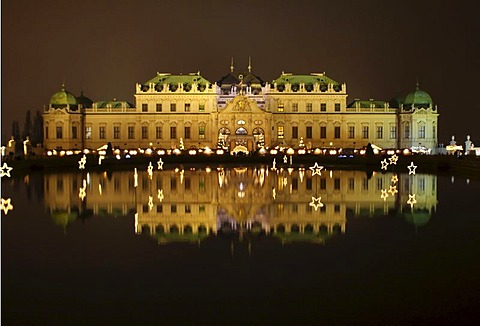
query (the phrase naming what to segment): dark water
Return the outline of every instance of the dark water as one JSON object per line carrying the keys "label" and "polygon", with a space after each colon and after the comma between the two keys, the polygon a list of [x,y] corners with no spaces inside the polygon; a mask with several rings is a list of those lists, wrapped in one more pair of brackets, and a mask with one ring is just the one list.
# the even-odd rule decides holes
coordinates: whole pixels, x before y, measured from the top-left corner
{"label": "dark water", "polygon": [[[392,182],[393,173],[368,175],[360,171],[322,171],[321,177],[308,171],[268,170],[246,169],[154,171],[151,180],[146,171],[139,171],[137,188],[132,172],[57,174],[33,174],[23,178],[2,178],[2,198],[10,198],[14,209],[2,215],[2,325],[50,325],[231,324],[254,325],[277,324],[447,324],[475,323],[480,305],[480,246],[479,181],[428,175],[397,175],[399,182]],[[385,201],[381,197],[382,191],[394,186]],[[83,200],[78,196],[84,180],[86,195]],[[406,202],[413,193],[417,202],[411,206]]]}

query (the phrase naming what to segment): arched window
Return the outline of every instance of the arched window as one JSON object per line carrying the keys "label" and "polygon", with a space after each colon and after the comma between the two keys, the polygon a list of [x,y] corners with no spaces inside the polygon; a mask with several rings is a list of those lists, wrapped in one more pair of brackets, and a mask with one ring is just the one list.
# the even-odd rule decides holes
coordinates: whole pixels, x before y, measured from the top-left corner
{"label": "arched window", "polygon": [[231,133],[229,129],[225,127],[222,127],[221,129],[220,127],[219,134],[226,135],[230,135]]}
{"label": "arched window", "polygon": [[247,134],[247,130],[245,128],[241,127],[237,129],[235,133],[237,135],[245,135]]}

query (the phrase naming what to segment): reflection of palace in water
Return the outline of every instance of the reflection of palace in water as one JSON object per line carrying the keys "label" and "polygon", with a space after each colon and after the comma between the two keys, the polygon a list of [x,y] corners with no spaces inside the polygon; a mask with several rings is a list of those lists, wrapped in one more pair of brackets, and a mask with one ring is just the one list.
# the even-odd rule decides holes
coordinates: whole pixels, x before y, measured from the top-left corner
{"label": "reflection of palace in water", "polygon": [[160,242],[185,241],[197,242],[211,234],[264,234],[276,236],[286,242],[293,241],[321,242],[334,234],[346,232],[347,217],[374,216],[400,216],[420,227],[427,223],[436,207],[437,199],[437,181],[435,175],[413,175],[385,173],[374,173],[369,178],[364,171],[322,171],[321,176],[308,169],[275,169],[258,167],[254,168],[168,170],[154,171],[151,178],[146,170],[139,172],[136,179],[133,171],[45,175],[45,203],[55,221],[64,226],[79,217],[89,215],[117,216],[131,214],[135,216],[135,233],[150,234]]}

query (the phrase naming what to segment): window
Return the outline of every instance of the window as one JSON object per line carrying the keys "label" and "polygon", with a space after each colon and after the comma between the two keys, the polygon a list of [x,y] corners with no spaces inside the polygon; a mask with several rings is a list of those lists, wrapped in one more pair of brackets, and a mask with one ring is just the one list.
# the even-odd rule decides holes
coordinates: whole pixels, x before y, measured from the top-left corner
{"label": "window", "polygon": [[72,139],[77,139],[77,126],[72,126]]}
{"label": "window", "polygon": [[185,127],[184,128],[184,138],[186,139],[190,139],[191,137],[190,133],[191,129],[191,127],[187,126]]}
{"label": "window", "polygon": [[362,126],[362,136],[364,139],[368,139],[369,137],[369,127],[367,126]]}
{"label": "window", "polygon": [[186,214],[190,214],[191,212],[191,205],[189,204],[185,204],[185,212]]}
{"label": "window", "polygon": [[162,112],[162,103],[157,103],[156,106],[156,112]]}
{"label": "window", "polygon": [[171,103],[170,106],[170,111],[172,112],[176,112],[176,103]]}
{"label": "window", "polygon": [[162,204],[157,204],[156,211],[157,213],[161,213],[163,212],[163,208]]}
{"label": "window", "polygon": [[324,178],[320,179],[320,188],[321,190],[325,190],[326,188],[326,180],[327,179]]}
{"label": "window", "polygon": [[348,183],[348,189],[352,191],[355,189],[355,179],[353,178],[349,178]]}
{"label": "window", "polygon": [[348,129],[348,137],[351,139],[355,138],[355,127],[353,126],[349,126]]}
{"label": "window", "polygon": [[292,129],[292,137],[293,139],[297,139],[298,137],[298,128],[297,126],[293,126]]}
{"label": "window", "polygon": [[171,213],[177,213],[177,206],[174,204],[172,204],[171,207]]}
{"label": "window", "polygon": [[421,138],[425,138],[425,125],[421,125],[419,126],[418,137]]}
{"label": "window", "polygon": [[91,139],[92,137],[92,128],[91,126],[87,126],[86,128],[85,126],[85,138],[87,139]]}
{"label": "window", "polygon": [[296,178],[292,178],[292,190],[298,190],[298,179]]}
{"label": "window", "polygon": [[185,191],[189,191],[191,188],[191,181],[189,177],[187,177],[184,179],[184,183]]}
{"label": "window", "polygon": [[340,213],[340,205],[339,204],[335,204],[334,207],[334,213]]}
{"label": "window", "polygon": [[99,137],[100,139],[104,139],[106,138],[105,131],[105,126],[100,126],[99,129]]}
{"label": "window", "polygon": [[61,126],[57,126],[56,129],[56,138],[58,139],[62,139],[63,137],[63,127]]}
{"label": "window", "polygon": [[312,103],[306,103],[306,111],[308,112],[312,112],[313,108]]}
{"label": "window", "polygon": [[170,180],[170,190],[172,191],[176,190],[177,186],[177,182],[175,177],[171,177]]}
{"label": "window", "polygon": [[366,178],[364,178],[362,184],[362,188],[363,190],[367,190],[369,189],[368,182],[369,180]]}
{"label": "window", "polygon": [[383,137],[383,126],[377,126],[376,130],[377,138],[378,139],[382,139]]}
{"label": "window", "polygon": [[186,112],[190,112],[191,105],[189,104],[191,103],[185,103],[184,110]]}
{"label": "window", "polygon": [[382,178],[378,178],[377,181],[377,190],[379,190],[383,189],[383,180]]}
{"label": "window", "polygon": [[204,176],[200,176],[199,183],[199,189],[200,191],[204,191],[205,189],[205,180]]}
{"label": "window", "polygon": [[310,177],[309,176],[306,180],[306,189],[308,190],[312,190],[312,178]]}
{"label": "window", "polygon": [[199,204],[199,213],[205,213],[206,209],[205,204]]}
{"label": "window", "polygon": [[205,110],[205,104],[199,104],[199,112],[204,112]]}
{"label": "window", "polygon": [[320,111],[322,112],[326,112],[326,103],[321,103],[320,106]]}
{"label": "window", "polygon": [[341,108],[340,103],[335,103],[335,111],[338,112],[340,111],[340,106]]}
{"label": "window", "polygon": [[307,139],[312,138],[312,126],[306,126],[306,137]]}
{"label": "window", "polygon": [[294,112],[298,112],[298,103],[292,103],[292,111]]}
{"label": "window", "polygon": [[410,126],[408,122],[406,124],[405,122],[404,131],[405,137],[406,139],[410,138]]}
{"label": "window", "polygon": [[326,137],[326,126],[321,126],[320,129],[320,138],[321,138],[325,139]]}
{"label": "window", "polygon": [[120,139],[120,127],[118,126],[114,126],[114,139]]}
{"label": "window", "polygon": [[160,126],[156,126],[156,139],[162,139],[162,127]]}
{"label": "window", "polygon": [[176,128],[175,126],[171,126],[170,129],[170,138],[172,139],[176,139],[177,137],[176,132]]}
{"label": "window", "polygon": [[48,133],[49,135],[49,129],[47,125],[45,128],[45,138],[48,139],[49,138]]}
{"label": "window", "polygon": [[148,126],[142,126],[142,139],[148,139]]}
{"label": "window", "polygon": [[334,129],[334,137],[337,139],[341,138],[340,137],[341,131],[340,126],[335,126]]}
{"label": "window", "polygon": [[199,134],[198,138],[200,139],[204,139],[205,137],[205,126],[199,126]]}
{"label": "window", "polygon": [[392,139],[396,139],[397,137],[397,130],[396,126],[390,126],[390,138]]}
{"label": "window", "polygon": [[435,138],[436,136],[436,126],[432,126],[432,137]]}
{"label": "window", "polygon": [[334,181],[334,190],[340,190],[340,178],[335,178]]}
{"label": "window", "polygon": [[284,138],[284,127],[282,126],[278,126],[277,129],[277,138],[282,139]]}
{"label": "window", "polygon": [[128,126],[128,139],[134,139],[134,126]]}
{"label": "window", "polygon": [[142,112],[147,112],[148,110],[148,104],[144,103],[142,105]]}
{"label": "window", "polygon": [[279,103],[277,107],[277,111],[279,112],[283,112],[284,111],[284,107],[283,103]]}

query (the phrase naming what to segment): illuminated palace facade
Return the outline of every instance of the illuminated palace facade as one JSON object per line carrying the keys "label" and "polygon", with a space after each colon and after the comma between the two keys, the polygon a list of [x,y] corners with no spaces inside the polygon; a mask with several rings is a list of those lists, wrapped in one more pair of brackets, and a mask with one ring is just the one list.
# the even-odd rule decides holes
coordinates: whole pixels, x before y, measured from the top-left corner
{"label": "illuminated palace facade", "polygon": [[324,147],[358,148],[371,143],[383,148],[409,148],[413,146],[422,146],[434,149],[437,145],[437,123],[438,113],[429,94],[419,89],[418,82],[416,89],[405,96],[400,96],[390,101],[357,100],[347,103],[347,88],[345,83],[339,83],[323,73],[299,74],[283,73],[271,82],[266,82],[251,72],[251,64],[245,73],[236,73],[232,64],[229,73],[216,82],[210,82],[197,73],[182,75],[158,73],[148,81],[135,85],[135,104],[124,101],[93,101],[83,95],[76,96],[62,87],[61,91],[54,94],[44,112],[44,148],[49,149],[96,149],[111,141],[114,148],[179,148],[181,141],[186,148],[194,146],[215,148],[220,145],[231,150],[239,146],[253,151],[260,147],[285,146],[297,147],[302,139],[307,148]]}
{"label": "illuminated palace facade", "polygon": [[[348,218],[375,217],[389,217],[405,219],[417,227],[426,225],[437,207],[437,180],[435,175],[414,175],[383,173],[375,173],[370,178],[364,171],[323,171],[321,176],[313,175],[310,169],[280,169],[275,171],[266,168],[219,169],[158,170],[150,177],[146,170],[138,174],[138,187],[134,187],[134,175],[131,171],[115,172],[111,176],[106,172],[51,174],[44,174],[44,192],[45,204],[56,224],[65,227],[77,219],[95,216],[104,218],[125,216],[136,217],[132,221],[132,232],[153,236],[160,243],[181,241],[197,243],[206,237],[220,232],[252,234],[262,233],[279,238],[286,242],[299,241],[321,243],[335,234],[345,233]],[[409,204],[409,197],[415,194],[415,200]],[[313,202],[312,197],[321,199]]]}

